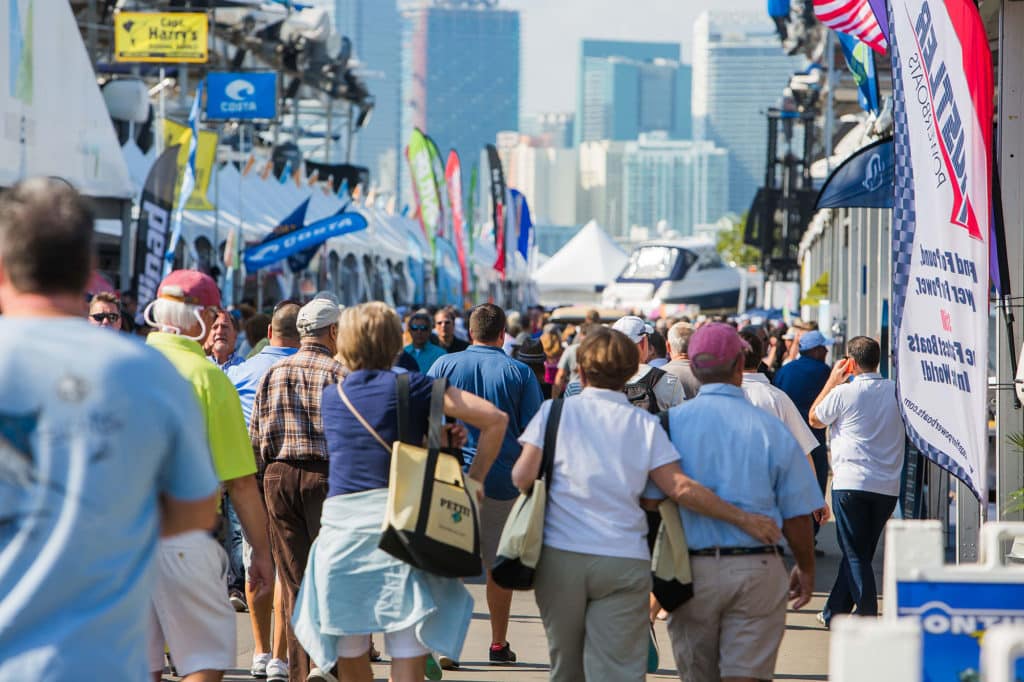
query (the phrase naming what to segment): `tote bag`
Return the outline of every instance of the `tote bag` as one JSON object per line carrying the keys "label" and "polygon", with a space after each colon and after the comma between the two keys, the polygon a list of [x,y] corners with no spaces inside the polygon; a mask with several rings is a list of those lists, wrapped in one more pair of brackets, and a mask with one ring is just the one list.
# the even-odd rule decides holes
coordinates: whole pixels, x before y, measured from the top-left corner
{"label": "tote bag", "polygon": [[552,402],[545,429],[543,453],[539,475],[529,492],[521,494],[514,504],[501,534],[495,562],[492,568],[492,577],[498,585],[507,589],[528,590],[533,588],[534,577],[543,542],[544,518],[548,492],[552,476],[554,455],[563,400],[557,399]]}
{"label": "tote bag", "polygon": [[[440,449],[443,413],[443,401],[447,383],[445,379],[436,379],[433,384],[429,416],[427,446],[423,448],[402,441],[408,430],[409,400],[409,376],[401,373],[397,378],[399,439],[391,446],[389,488],[385,516],[379,548],[416,568],[444,577],[469,577],[479,575],[482,571],[475,486],[463,475],[461,458]],[[352,406],[339,384],[338,389],[343,401],[362,424],[387,448],[386,443]]]}
{"label": "tote bag", "polygon": [[[660,502],[658,508],[660,521],[652,554],[652,571],[653,585],[652,592],[665,610],[671,612],[686,602],[694,596],[694,591],[688,545],[677,504],[669,498]],[[662,412],[659,416],[661,424],[667,435],[671,436],[670,431],[668,412]]]}

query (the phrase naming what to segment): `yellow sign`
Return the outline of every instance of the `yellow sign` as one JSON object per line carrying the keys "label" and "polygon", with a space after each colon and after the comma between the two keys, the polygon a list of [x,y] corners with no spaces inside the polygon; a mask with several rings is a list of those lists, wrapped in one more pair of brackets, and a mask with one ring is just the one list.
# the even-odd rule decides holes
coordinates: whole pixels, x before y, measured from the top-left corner
{"label": "yellow sign", "polygon": [[122,11],[115,14],[115,62],[175,62],[206,63],[208,59],[208,16],[204,13],[188,12],[159,13]]}
{"label": "yellow sign", "polygon": [[[214,206],[207,197],[211,177],[214,166],[218,142],[217,132],[200,130],[196,152],[195,167],[195,187],[186,204],[186,208],[193,210],[213,210]],[[168,120],[164,120],[164,148],[180,145],[177,159],[178,165],[178,174],[175,191],[176,202],[188,160],[188,149],[191,137],[191,128]]]}
{"label": "yellow sign", "polygon": [[827,300],[829,297],[829,273],[826,271],[821,275],[805,294],[800,304],[813,306],[818,305],[821,300]]}

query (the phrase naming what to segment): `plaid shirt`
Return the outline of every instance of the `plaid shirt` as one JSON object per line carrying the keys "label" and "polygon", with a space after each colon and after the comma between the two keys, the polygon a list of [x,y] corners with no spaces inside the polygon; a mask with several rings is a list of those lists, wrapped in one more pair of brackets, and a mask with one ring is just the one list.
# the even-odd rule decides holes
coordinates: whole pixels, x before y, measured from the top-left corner
{"label": "plaid shirt", "polygon": [[324,388],[337,382],[345,373],[344,367],[332,357],[327,348],[318,344],[304,344],[297,353],[273,365],[260,381],[253,404],[249,433],[260,472],[274,459],[315,460],[327,460],[327,449],[322,426],[321,401]]}

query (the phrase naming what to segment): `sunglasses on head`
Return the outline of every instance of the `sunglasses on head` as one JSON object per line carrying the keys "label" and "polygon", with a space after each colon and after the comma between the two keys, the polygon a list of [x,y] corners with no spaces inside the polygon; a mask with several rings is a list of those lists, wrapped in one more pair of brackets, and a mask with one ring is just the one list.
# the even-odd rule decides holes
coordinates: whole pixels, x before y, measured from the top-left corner
{"label": "sunglasses on head", "polygon": [[90,315],[91,319],[99,323],[103,323],[105,321],[112,323],[118,321],[121,317],[119,313],[96,313]]}
{"label": "sunglasses on head", "polygon": [[423,325],[410,325],[409,329],[411,330],[409,331],[428,331],[430,327]]}

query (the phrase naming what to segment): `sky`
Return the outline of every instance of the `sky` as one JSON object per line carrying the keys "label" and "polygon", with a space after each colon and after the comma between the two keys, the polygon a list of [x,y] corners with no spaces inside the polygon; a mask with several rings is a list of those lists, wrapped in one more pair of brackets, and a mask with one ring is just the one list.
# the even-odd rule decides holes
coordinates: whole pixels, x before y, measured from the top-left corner
{"label": "sky", "polygon": [[675,42],[681,42],[683,61],[689,62],[692,39],[692,26],[698,15],[706,9],[759,11],[767,15],[766,0],[501,0],[499,7],[520,10],[521,50],[521,113],[526,114],[555,111],[571,111],[575,109],[575,93],[580,41],[585,38]]}

